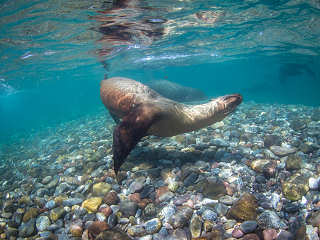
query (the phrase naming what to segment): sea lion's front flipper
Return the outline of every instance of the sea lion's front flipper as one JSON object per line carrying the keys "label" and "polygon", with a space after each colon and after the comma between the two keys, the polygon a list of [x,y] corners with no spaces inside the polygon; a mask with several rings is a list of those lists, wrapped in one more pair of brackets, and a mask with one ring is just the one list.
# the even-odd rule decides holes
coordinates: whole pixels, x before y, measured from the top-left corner
{"label": "sea lion's front flipper", "polygon": [[122,121],[117,125],[113,133],[113,150],[114,170],[116,174],[130,152],[136,145],[142,137],[146,136],[147,132],[150,127],[159,117],[156,110],[153,106],[145,104],[141,104],[131,110],[129,114],[123,117]]}

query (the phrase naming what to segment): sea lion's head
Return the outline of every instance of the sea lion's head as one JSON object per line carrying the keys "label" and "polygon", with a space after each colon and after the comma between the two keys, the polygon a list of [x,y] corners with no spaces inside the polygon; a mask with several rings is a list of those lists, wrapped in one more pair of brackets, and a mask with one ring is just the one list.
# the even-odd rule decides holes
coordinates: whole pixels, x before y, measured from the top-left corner
{"label": "sea lion's head", "polygon": [[211,102],[216,106],[214,107],[215,115],[214,113],[215,118],[219,119],[221,118],[222,119],[226,117],[228,115],[233,112],[242,101],[242,96],[239,94],[232,94],[228,95],[225,95],[211,100]]}

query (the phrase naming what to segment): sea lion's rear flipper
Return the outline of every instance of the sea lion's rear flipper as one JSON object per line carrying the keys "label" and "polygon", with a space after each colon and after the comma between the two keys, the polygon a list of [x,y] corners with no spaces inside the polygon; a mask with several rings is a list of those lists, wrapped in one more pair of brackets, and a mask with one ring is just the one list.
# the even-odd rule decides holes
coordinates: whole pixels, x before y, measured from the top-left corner
{"label": "sea lion's rear flipper", "polygon": [[141,104],[131,110],[129,114],[125,116],[122,120],[116,127],[113,133],[113,150],[114,170],[116,174],[117,174],[121,166],[130,152],[136,145],[142,137],[146,136],[148,130],[153,123],[158,119],[157,112],[154,107],[146,104]]}

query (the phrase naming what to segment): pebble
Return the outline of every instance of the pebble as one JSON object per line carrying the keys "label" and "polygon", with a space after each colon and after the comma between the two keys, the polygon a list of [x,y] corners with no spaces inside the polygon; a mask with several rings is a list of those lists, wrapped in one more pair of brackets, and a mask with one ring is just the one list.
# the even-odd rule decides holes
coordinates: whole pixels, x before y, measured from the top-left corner
{"label": "pebble", "polygon": [[276,239],[277,235],[277,231],[274,229],[267,229],[263,230],[263,240],[272,240]]}
{"label": "pebble", "polygon": [[272,152],[278,156],[283,157],[288,155],[291,154],[295,153],[297,150],[297,149],[292,147],[292,148],[287,147],[275,146],[271,146],[270,149]]}
{"label": "pebble", "polygon": [[284,229],[287,227],[285,223],[280,219],[276,212],[270,210],[266,210],[258,216],[257,221],[258,224],[261,229],[268,229],[272,228],[277,229]]}
{"label": "pebble", "polygon": [[134,216],[136,214],[138,207],[137,203],[133,202],[134,201],[125,200],[123,201],[121,201],[119,206],[120,208],[120,210],[125,217]]}
{"label": "pebble", "polygon": [[189,228],[191,233],[192,238],[197,238],[201,236],[202,227],[202,223],[201,219],[198,215],[194,215],[191,219]]}
{"label": "pebble", "polygon": [[320,178],[318,178],[310,177],[308,183],[309,181],[309,188],[312,190],[319,190],[319,186]]}
{"label": "pebble", "polygon": [[49,217],[45,216],[39,216],[36,220],[36,226],[38,231],[41,232],[47,230],[47,229],[51,223]]}
{"label": "pebble", "polygon": [[103,201],[105,203],[109,205],[114,205],[118,204],[120,200],[116,192],[115,191],[111,191],[109,192],[104,196]]}
{"label": "pebble", "polygon": [[276,239],[277,240],[295,240],[295,238],[293,234],[287,231],[283,230],[281,230]]}
{"label": "pebble", "polygon": [[90,212],[97,212],[98,209],[102,202],[102,198],[100,197],[92,197],[94,198],[90,198],[84,201],[83,201],[81,206],[86,209]]}
{"label": "pebble", "polygon": [[254,232],[256,229],[258,225],[256,221],[251,220],[249,221],[245,221],[240,224],[240,228],[242,232],[246,234],[249,233]]}
{"label": "pebble", "polygon": [[97,183],[93,185],[92,191],[95,196],[103,196],[108,193],[111,189],[112,188],[110,184],[103,182],[99,182],[101,183]]}
{"label": "pebble", "polygon": [[217,219],[218,216],[217,213],[212,210],[208,209],[207,209],[202,213],[202,217],[205,221],[206,220],[213,222]]}
{"label": "pebble", "polygon": [[28,237],[32,235],[35,229],[35,225],[36,219],[32,218],[27,222],[25,222],[20,225],[19,230],[19,236],[22,237]]}
{"label": "pebble", "polygon": [[257,209],[258,207],[257,200],[253,195],[249,193],[245,193],[238,201],[234,203],[234,205],[230,208],[228,212],[227,217],[245,221],[248,220],[252,220],[256,219],[257,215]]}
{"label": "pebble", "polygon": [[62,207],[58,207],[53,209],[50,211],[50,217],[51,221],[55,222],[56,221],[60,218],[62,218],[66,213],[64,208]]}
{"label": "pebble", "polygon": [[156,233],[161,229],[162,225],[162,223],[160,219],[159,218],[155,218],[150,220],[149,220],[146,222],[145,222],[144,226],[147,234],[152,234]]}

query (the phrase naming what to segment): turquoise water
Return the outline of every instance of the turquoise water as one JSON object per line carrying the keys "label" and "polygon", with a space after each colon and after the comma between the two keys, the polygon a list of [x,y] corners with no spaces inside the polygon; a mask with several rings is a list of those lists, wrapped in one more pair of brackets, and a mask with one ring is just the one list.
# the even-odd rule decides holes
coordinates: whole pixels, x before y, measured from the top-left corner
{"label": "turquoise water", "polygon": [[320,50],[320,1],[176,1],[120,1],[112,3],[104,1],[65,1],[49,0],[45,1],[1,1],[0,12],[0,122],[1,140],[6,141],[16,133],[35,131],[41,128],[96,113],[102,110],[99,94],[99,82],[106,76],[126,76],[143,82],[156,79],[166,79],[187,86],[200,89],[209,97],[238,92],[242,94],[245,102],[253,101],[263,103],[296,104],[320,106],[319,56]]}

